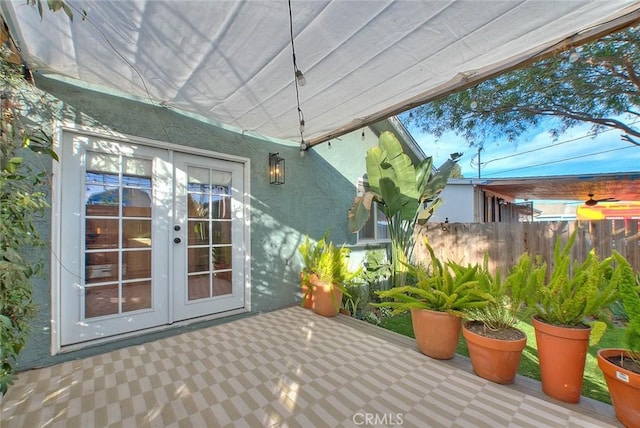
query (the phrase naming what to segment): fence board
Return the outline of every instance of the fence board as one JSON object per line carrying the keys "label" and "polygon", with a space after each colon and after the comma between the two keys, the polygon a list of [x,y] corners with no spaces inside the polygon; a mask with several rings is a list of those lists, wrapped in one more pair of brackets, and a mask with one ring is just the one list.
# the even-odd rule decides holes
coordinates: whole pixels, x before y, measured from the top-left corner
{"label": "fence board", "polygon": [[578,232],[572,252],[572,257],[582,263],[591,249],[595,249],[597,255],[602,258],[608,257],[614,249],[625,256],[636,272],[640,272],[640,247],[638,220],[602,220],[583,222],[571,221],[512,223],[427,223],[418,229],[417,247],[415,253],[418,261],[428,261],[428,254],[422,242],[425,237],[433,248],[436,256],[442,260],[450,260],[464,264],[482,263],[485,255],[489,256],[489,267],[492,271],[499,270],[504,274],[513,266],[521,254],[526,251],[533,257],[539,256],[551,266],[555,244],[558,237],[564,247],[572,232],[577,228]]}

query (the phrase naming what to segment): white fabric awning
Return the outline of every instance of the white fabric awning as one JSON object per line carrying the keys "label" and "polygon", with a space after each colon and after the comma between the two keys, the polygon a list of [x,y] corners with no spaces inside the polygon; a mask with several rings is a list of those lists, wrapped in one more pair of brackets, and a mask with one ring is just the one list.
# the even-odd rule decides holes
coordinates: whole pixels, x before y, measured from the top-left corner
{"label": "white fabric awning", "polygon": [[[308,84],[299,88],[300,104],[306,123],[304,140],[313,145],[456,90],[544,53],[552,52],[636,21],[640,16],[638,1],[581,0],[397,1],[293,1],[292,6],[293,30],[298,68],[303,71]],[[79,80],[112,93],[119,93],[202,116],[221,123],[270,137],[300,142],[287,1],[170,1],[148,0],[126,1],[70,1],[75,15],[72,23],[63,12],[45,12],[42,21],[36,9],[27,5],[25,0],[3,2],[2,10],[30,68],[47,76]],[[87,19],[82,21],[81,10],[87,10]]]}

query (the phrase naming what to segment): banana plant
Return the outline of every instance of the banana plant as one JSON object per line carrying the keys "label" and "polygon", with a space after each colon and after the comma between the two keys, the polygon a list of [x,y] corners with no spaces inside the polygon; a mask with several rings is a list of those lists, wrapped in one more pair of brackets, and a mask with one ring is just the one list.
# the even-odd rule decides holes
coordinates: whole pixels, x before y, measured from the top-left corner
{"label": "banana plant", "polygon": [[393,133],[386,131],[380,135],[379,145],[368,150],[366,157],[366,164],[368,183],[368,189],[364,194],[355,198],[348,215],[349,230],[354,233],[359,231],[369,219],[372,210],[377,206],[386,217],[391,241],[392,285],[397,286],[403,285],[406,277],[406,266],[412,261],[414,244],[414,231],[417,221],[427,221],[442,202],[439,196],[445,186],[452,170],[461,154],[456,153],[434,172],[432,156],[426,158],[414,166],[408,155],[404,152],[401,144]]}

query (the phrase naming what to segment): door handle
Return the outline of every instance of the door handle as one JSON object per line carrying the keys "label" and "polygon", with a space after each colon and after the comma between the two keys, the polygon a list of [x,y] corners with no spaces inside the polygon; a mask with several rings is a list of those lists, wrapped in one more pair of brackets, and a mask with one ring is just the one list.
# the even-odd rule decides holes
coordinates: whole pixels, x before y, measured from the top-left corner
{"label": "door handle", "polygon": [[178,244],[181,243],[181,238],[177,237],[175,238],[174,239],[174,243]]}

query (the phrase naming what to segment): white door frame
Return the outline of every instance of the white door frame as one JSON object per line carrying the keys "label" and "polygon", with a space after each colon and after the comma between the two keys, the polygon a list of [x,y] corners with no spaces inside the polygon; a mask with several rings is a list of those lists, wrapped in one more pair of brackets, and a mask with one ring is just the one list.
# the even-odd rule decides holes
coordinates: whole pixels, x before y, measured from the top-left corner
{"label": "white door frame", "polygon": [[[63,138],[70,134],[74,137],[94,137],[107,139],[114,142],[128,144],[135,144],[211,158],[236,162],[243,165],[244,194],[242,196],[244,214],[243,237],[245,250],[244,269],[244,307],[236,310],[175,323],[151,328],[143,331],[154,331],[167,329],[173,326],[182,325],[205,320],[229,316],[238,313],[251,311],[251,239],[250,216],[251,211],[250,200],[250,159],[201,149],[186,147],[160,141],[120,134],[97,131],[92,128],[66,123],[57,125],[57,130],[54,140],[54,149],[57,153],[61,153]],[[62,198],[63,194],[61,173],[64,166],[65,160],[62,156],[59,162],[53,162],[52,170],[51,245],[51,352],[52,356],[62,352],[68,352],[102,343],[120,340],[129,336],[139,335],[142,331],[137,331],[67,346],[61,346],[60,324],[61,320],[61,292],[62,276],[65,269],[60,262],[60,255],[63,250],[61,243],[61,228]]]}

